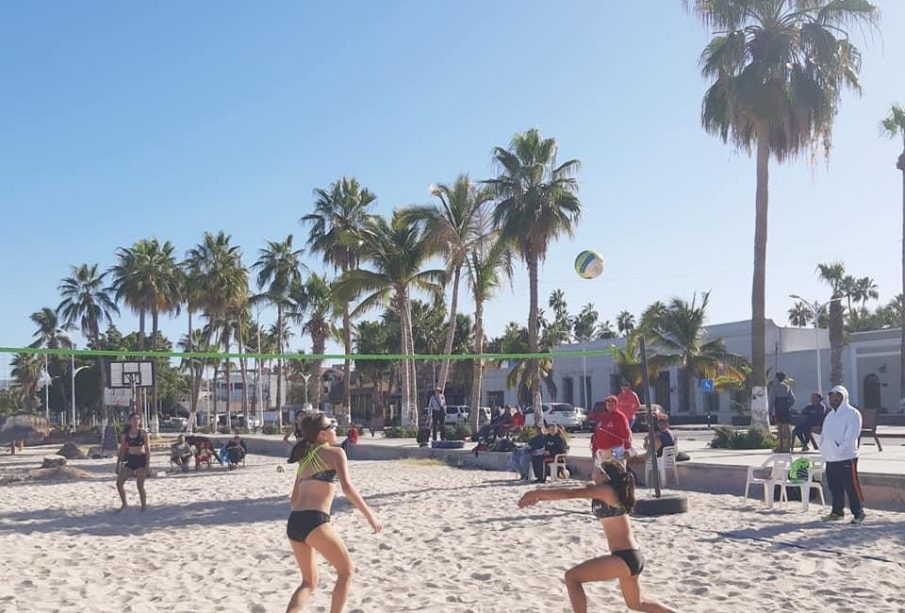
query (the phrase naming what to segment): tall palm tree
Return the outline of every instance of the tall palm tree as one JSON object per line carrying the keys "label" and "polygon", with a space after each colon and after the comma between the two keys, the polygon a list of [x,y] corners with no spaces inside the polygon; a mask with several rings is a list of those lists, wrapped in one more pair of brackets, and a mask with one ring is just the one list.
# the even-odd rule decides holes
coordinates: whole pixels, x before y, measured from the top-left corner
{"label": "tall palm tree", "polygon": [[[343,177],[326,188],[314,190],[315,199],[314,212],[301,218],[301,222],[312,225],[308,243],[312,250],[322,254],[325,262],[344,273],[358,268],[362,244],[361,234],[370,216],[368,211],[377,197],[366,188],[362,188],[356,179]],[[350,304],[357,296],[345,296],[342,306],[342,335],[345,355],[342,406],[347,415],[351,415],[351,367],[352,333]]]}
{"label": "tall palm tree", "polygon": [[[898,105],[893,105],[890,110],[890,114],[884,119],[881,125],[882,131],[889,138],[901,137],[903,149],[897,160],[896,167],[902,174],[902,203],[903,217],[902,240],[902,291],[905,295],[905,107]],[[901,329],[900,355],[905,357],[905,311],[904,309],[898,323]],[[900,359],[900,382],[899,387],[901,396],[905,396],[905,359]]]}
{"label": "tall palm tree", "polygon": [[657,354],[651,363],[659,370],[667,366],[678,366],[680,373],[680,407],[687,411],[695,413],[694,379],[698,376],[713,378],[736,372],[741,358],[726,351],[722,339],[708,340],[705,328],[707,307],[709,303],[709,292],[703,294],[700,306],[696,296],[689,302],[679,298],[673,298],[653,331],[654,341],[657,347]]}
{"label": "tall palm tree", "polygon": [[470,290],[475,302],[474,351],[477,357],[474,361],[472,378],[471,401],[470,406],[474,408],[470,414],[472,431],[477,433],[479,413],[477,408],[481,406],[481,392],[483,380],[483,357],[485,336],[484,327],[484,305],[504,283],[511,282],[513,271],[513,253],[512,246],[500,237],[499,232],[484,232],[482,239],[473,246],[467,260],[467,266]]}
{"label": "tall palm tree", "polygon": [[[231,236],[221,231],[215,235],[206,231],[202,241],[188,252],[188,266],[197,288],[203,297],[203,308],[211,324],[215,323],[221,327],[219,340],[228,354],[231,341],[231,319],[248,299],[248,272],[242,262],[242,255],[239,247],[231,244]],[[224,373],[227,391],[227,427],[231,429],[231,412],[228,407],[231,395],[230,370],[230,359],[224,359]],[[215,338],[212,332],[210,338]]]}
{"label": "tall palm tree", "polygon": [[788,310],[788,319],[790,324],[796,327],[801,328],[808,326],[813,319],[813,314],[811,310],[807,305],[800,301],[796,301],[793,307]]}
{"label": "tall palm tree", "polygon": [[637,330],[632,330],[626,335],[623,347],[612,345],[613,359],[621,379],[628,381],[633,388],[637,389],[643,384],[643,362],[641,358],[640,347],[640,340],[642,333]]}
{"label": "tall palm tree", "polygon": [[[578,182],[573,176],[581,164],[574,158],[561,164],[557,162],[558,143],[554,138],[543,139],[536,128],[514,135],[508,148],[496,147],[493,156],[500,173],[497,178],[486,181],[499,200],[494,211],[494,225],[499,227],[503,238],[513,243],[528,269],[530,295],[528,325],[528,351],[535,354],[538,350],[539,334],[538,276],[540,264],[545,258],[549,244],[563,234],[571,236],[581,214],[581,203],[578,197]],[[529,365],[532,402],[536,423],[542,423],[539,361],[533,358]]]}
{"label": "tall palm tree", "polygon": [[[29,346],[33,348],[59,349],[72,347],[72,342],[68,333],[74,326],[61,322],[57,314],[52,308],[45,307],[31,315],[30,320],[38,327],[33,335],[34,340]],[[55,354],[50,356],[45,354],[43,358],[44,368],[47,379],[45,390],[45,400],[49,400],[49,390],[51,386],[51,370],[60,376],[64,370],[63,363],[60,356]]]}
{"label": "tall palm tree", "polygon": [[441,295],[445,276],[443,270],[422,270],[431,253],[420,226],[410,224],[397,213],[390,222],[378,217],[370,219],[364,231],[366,238],[361,247],[362,256],[371,268],[345,271],[334,287],[340,305],[348,302],[350,296],[365,295],[352,314],[356,316],[378,306],[388,307],[394,310],[400,319],[403,354],[403,391],[402,414],[404,425],[418,425],[417,384],[414,362],[408,356],[415,354],[412,327],[411,290],[427,292],[433,297]]}
{"label": "tall palm tree", "polygon": [[[473,184],[467,174],[460,174],[452,185],[441,184],[431,187],[431,194],[439,201],[437,205],[415,206],[401,210],[402,217],[416,223],[423,223],[425,228],[425,239],[432,250],[443,255],[447,265],[447,272],[452,278],[449,320],[443,354],[450,356],[455,336],[460,282],[462,271],[472,247],[481,238],[486,212],[486,205],[492,198],[492,190]],[[439,388],[445,388],[451,362],[447,358],[442,364],[439,379],[436,384]]]}
{"label": "tall palm tree", "polygon": [[842,354],[844,346],[844,308],[841,301],[846,298],[846,279],[844,263],[837,261],[831,263],[818,265],[817,270],[819,278],[830,286],[832,292],[829,307],[829,332],[831,355],[831,371],[830,375],[832,385],[839,385],[843,383],[843,377]]}
{"label": "tall palm tree", "polygon": [[[60,282],[59,289],[62,299],[57,309],[57,314],[67,324],[78,326],[83,336],[88,339],[94,347],[100,347],[100,327],[103,323],[112,321],[112,314],[119,314],[119,310],[115,302],[110,289],[105,286],[106,273],[99,272],[97,264],[83,264],[77,267],[71,267],[71,274]],[[105,401],[106,375],[103,358],[98,357],[96,361],[100,385],[100,405],[102,414],[106,420],[106,405]]]}
{"label": "tall palm tree", "polygon": [[21,399],[25,409],[30,412],[35,410],[37,406],[37,392],[41,375],[42,362],[36,354],[26,353],[20,353],[14,355],[11,361],[11,374],[15,381],[20,393]]}
{"label": "tall palm tree", "polygon": [[772,155],[779,163],[822,145],[827,153],[831,143],[832,128],[843,88],[860,91],[859,76],[861,56],[845,29],[856,26],[875,26],[879,17],[878,9],[866,0],[685,0],[706,27],[713,28],[717,32],[700,57],[702,75],[713,82],[703,98],[701,118],[704,129],[739,149],[756,155],[756,203],[753,277],[752,286],[752,366],[757,397],[762,397],[766,385],[765,308],[769,162]]}
{"label": "tall palm tree", "polygon": [[[334,299],[332,284],[323,276],[313,272],[304,283],[296,286],[291,296],[294,311],[293,315],[302,322],[302,332],[310,336],[312,344],[312,354],[317,356],[324,355],[326,342],[334,335],[333,320],[336,305]],[[322,387],[320,383],[322,375],[322,361],[319,357],[311,361],[311,371],[315,380],[315,385],[310,388],[310,401],[317,410],[320,406]]]}
{"label": "tall palm tree", "polygon": [[646,307],[641,316],[638,326],[638,330],[643,333],[649,335],[658,325],[660,320],[668,310],[666,304],[661,301],[656,301]]}
{"label": "tall palm tree", "polygon": [[629,311],[623,311],[618,314],[616,319],[617,323],[617,328],[622,335],[626,337],[635,329],[635,318]]}
{"label": "tall palm tree", "polygon": [[576,341],[585,342],[590,341],[594,336],[595,332],[599,332],[601,326],[598,322],[599,314],[593,304],[589,303],[582,307],[578,315],[573,318],[573,336]]}
{"label": "tall palm tree", "polygon": [[[277,307],[277,330],[282,332],[285,311],[290,305],[290,291],[301,283],[301,257],[303,250],[293,248],[293,235],[289,234],[282,242],[268,241],[266,248],[260,250],[258,259],[251,267],[257,271],[257,285],[264,292],[252,298],[252,302],[263,301]],[[284,370],[282,358],[278,357],[278,368],[280,375],[277,379],[277,412],[279,416],[279,424],[282,429],[282,382]],[[283,339],[278,339],[277,346],[281,356],[284,344]]]}
{"label": "tall palm tree", "polygon": [[879,288],[874,279],[867,277],[861,277],[855,279],[851,295],[855,302],[861,303],[862,309],[866,308],[867,303],[871,300],[879,300]]}

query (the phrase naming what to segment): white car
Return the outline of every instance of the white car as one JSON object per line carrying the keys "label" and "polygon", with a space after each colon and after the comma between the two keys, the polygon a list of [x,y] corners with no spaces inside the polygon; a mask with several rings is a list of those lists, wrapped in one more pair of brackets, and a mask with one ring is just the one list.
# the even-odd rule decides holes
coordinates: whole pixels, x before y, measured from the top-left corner
{"label": "white car", "polygon": [[[469,423],[470,407],[466,405],[448,405],[444,421],[445,425],[449,426],[464,425]],[[487,407],[479,407],[479,424],[489,423],[490,419],[490,409]]]}
{"label": "white car", "polygon": [[[582,428],[587,418],[583,409],[574,406],[568,403],[543,403],[542,407],[544,420],[547,425],[551,424],[564,427],[567,430],[578,430]],[[525,412],[525,426],[534,426],[534,412],[528,407]]]}

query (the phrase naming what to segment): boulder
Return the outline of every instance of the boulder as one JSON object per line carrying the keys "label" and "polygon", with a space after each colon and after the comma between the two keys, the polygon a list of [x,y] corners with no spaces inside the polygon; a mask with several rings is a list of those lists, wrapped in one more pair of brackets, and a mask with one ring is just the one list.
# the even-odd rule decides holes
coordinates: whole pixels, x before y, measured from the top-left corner
{"label": "boulder", "polygon": [[43,460],[41,468],[53,468],[65,466],[67,462],[67,458],[63,457],[53,456],[43,457]]}
{"label": "boulder", "polygon": [[113,457],[113,454],[108,450],[105,451],[101,446],[93,446],[89,448],[87,453],[88,457],[92,459],[97,459]]}
{"label": "boulder", "polygon": [[82,460],[88,457],[82,449],[74,443],[70,442],[66,442],[63,446],[57,453],[57,454],[69,460]]}

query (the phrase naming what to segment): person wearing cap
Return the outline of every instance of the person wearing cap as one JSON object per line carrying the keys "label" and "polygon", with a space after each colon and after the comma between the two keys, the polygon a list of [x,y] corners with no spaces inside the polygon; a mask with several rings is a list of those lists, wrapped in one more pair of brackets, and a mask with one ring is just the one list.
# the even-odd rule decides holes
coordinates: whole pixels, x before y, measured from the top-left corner
{"label": "person wearing cap", "polygon": [[597,426],[591,440],[592,456],[600,449],[606,454],[619,460],[623,460],[626,451],[632,447],[632,438],[628,420],[624,414],[617,409],[617,397],[611,395],[604,399],[604,413]]}
{"label": "person wearing cap", "polygon": [[435,387],[434,391],[429,400],[429,407],[431,415],[432,431],[432,440],[436,441],[439,435],[440,440],[445,440],[445,424],[446,402],[445,397],[440,387]]}
{"label": "person wearing cap", "polygon": [[803,409],[801,415],[802,419],[793,431],[793,437],[798,439],[802,445],[802,452],[807,452],[809,449],[809,442],[813,443],[816,450],[817,445],[813,438],[812,432],[815,428],[820,427],[827,409],[820,394],[815,392],[811,396],[811,403]]}
{"label": "person wearing cap", "polygon": [[857,442],[861,431],[862,419],[860,412],[849,403],[849,395],[845,386],[837,385],[829,393],[828,397],[830,409],[825,416],[820,437],[820,452],[826,462],[825,472],[832,499],[832,512],[821,519],[825,521],[841,521],[844,517],[844,505],[846,495],[853,518],[851,524],[858,525],[864,521],[863,496],[857,472],[858,456]]}
{"label": "person wearing cap", "polygon": [[616,397],[617,405],[617,409],[627,417],[630,427],[634,426],[636,415],[640,407],[640,401],[638,395],[632,390],[628,381],[624,379],[621,384],[621,390]]}

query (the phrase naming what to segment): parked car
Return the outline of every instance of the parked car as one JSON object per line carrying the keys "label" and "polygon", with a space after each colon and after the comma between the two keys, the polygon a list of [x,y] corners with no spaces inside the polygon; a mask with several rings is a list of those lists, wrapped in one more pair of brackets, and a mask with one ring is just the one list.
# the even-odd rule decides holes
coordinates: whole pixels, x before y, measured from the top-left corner
{"label": "parked car", "polygon": [[[448,405],[444,421],[445,425],[450,426],[463,425],[469,423],[470,407],[466,405]],[[490,419],[490,411],[489,407],[479,407],[479,424],[489,423]]]}
{"label": "parked car", "polygon": [[[649,430],[648,421],[648,411],[645,406],[641,406],[636,414],[636,418],[631,430],[634,432],[646,432]],[[587,416],[589,425],[593,428],[601,420],[604,410],[604,405],[603,401],[597,401],[594,405],[591,411]],[[652,405],[654,412],[664,412],[661,406],[657,404]]]}
{"label": "parked car", "polygon": [[186,431],[189,419],[180,417],[169,417],[162,420],[159,427],[160,431],[169,432],[182,432]]}
{"label": "parked car", "polygon": [[[568,403],[557,403],[543,403],[542,408],[545,423],[561,426],[570,431],[579,430],[583,427],[586,420],[587,419],[582,408],[576,407]],[[534,414],[530,407],[525,410],[525,426],[534,426]]]}

